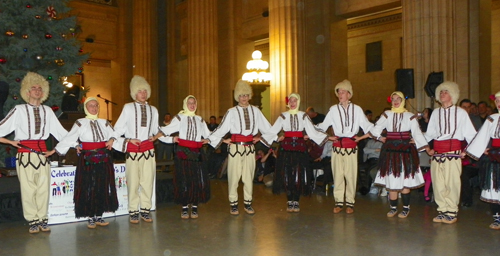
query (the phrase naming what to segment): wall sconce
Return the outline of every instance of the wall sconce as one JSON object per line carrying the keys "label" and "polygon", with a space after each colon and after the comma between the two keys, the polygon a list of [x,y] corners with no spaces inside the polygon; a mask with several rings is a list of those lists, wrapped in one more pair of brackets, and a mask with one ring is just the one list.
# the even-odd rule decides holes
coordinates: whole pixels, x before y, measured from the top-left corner
{"label": "wall sconce", "polygon": [[249,82],[251,84],[269,84],[272,77],[271,73],[266,71],[269,67],[269,62],[261,60],[263,54],[257,50],[252,53],[253,60],[248,61],[247,66],[248,72],[242,75],[242,80]]}

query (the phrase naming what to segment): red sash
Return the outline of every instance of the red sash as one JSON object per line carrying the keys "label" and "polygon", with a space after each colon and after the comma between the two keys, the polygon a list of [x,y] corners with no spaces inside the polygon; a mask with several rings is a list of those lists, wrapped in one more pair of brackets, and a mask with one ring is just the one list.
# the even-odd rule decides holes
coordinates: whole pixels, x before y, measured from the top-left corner
{"label": "red sash", "polygon": [[290,131],[285,131],[284,136],[288,138],[303,138],[303,132],[299,131],[294,131],[296,132]]}
{"label": "red sash", "polygon": [[[47,150],[46,145],[44,140],[22,140],[24,141],[20,141],[20,144],[27,147],[39,152],[46,152]],[[22,148],[18,148],[18,152],[21,153],[29,153],[33,152],[29,150],[29,149],[21,147]]]}
{"label": "red sash", "polygon": [[492,147],[500,147],[500,139],[492,139]]}
{"label": "red sash", "polygon": [[441,140],[443,141],[434,140],[434,150],[438,153],[443,153],[460,150],[462,149],[461,141],[460,141],[456,139],[452,139],[448,140]]}
{"label": "red sash", "polygon": [[198,142],[189,140],[178,139],[178,145],[181,146],[191,148],[200,148],[204,145],[203,144],[202,142]]}
{"label": "red sash", "polygon": [[411,135],[410,132],[387,132],[387,134],[386,139],[391,140],[407,140],[411,139]]}
{"label": "red sash", "polygon": [[148,140],[144,140],[146,141],[142,141],[139,146],[137,146],[129,142],[128,144],[127,142],[127,152],[144,152],[149,150],[154,149],[154,147],[153,142],[152,142]]}
{"label": "red sash", "polygon": [[340,138],[335,142],[333,144],[334,147],[347,148],[356,148],[357,146],[357,144],[353,139],[344,137],[342,138]]}
{"label": "red sash", "polygon": [[93,150],[102,148],[106,148],[106,142],[82,142],[82,150]]}
{"label": "red sash", "polygon": [[231,138],[231,142],[252,142],[253,140],[253,135],[243,136],[245,135],[236,134],[232,134]]}

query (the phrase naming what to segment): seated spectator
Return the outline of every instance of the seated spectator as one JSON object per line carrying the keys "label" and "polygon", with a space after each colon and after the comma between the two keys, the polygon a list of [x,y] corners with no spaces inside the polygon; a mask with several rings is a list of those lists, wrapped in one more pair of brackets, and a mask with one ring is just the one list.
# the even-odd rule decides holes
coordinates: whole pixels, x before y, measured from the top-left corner
{"label": "seated spectator", "polygon": [[377,188],[372,185],[378,170],[378,162],[380,154],[381,148],[383,144],[382,142],[369,138],[371,139],[367,139],[367,142],[364,148],[363,162],[358,165],[358,178],[359,176],[358,183],[360,188],[359,190],[362,195],[366,195],[370,191],[370,187]]}
{"label": "seated spectator", "polygon": [[[260,149],[257,151],[256,156],[255,179],[254,177],[254,182],[264,182],[264,180],[269,181],[269,178],[264,178],[273,173],[274,173],[276,158],[275,151],[271,148],[266,152],[268,153],[264,153],[264,150]],[[268,187],[272,186],[272,182],[273,179],[271,177],[270,181],[271,183],[265,181],[265,185]]]}
{"label": "seated spectator", "polygon": [[319,177],[325,187],[329,185],[327,184],[333,183],[333,175],[331,167],[331,157],[333,141],[327,141],[322,148],[322,152],[320,156],[313,160],[311,167],[314,171],[314,169],[319,169],[323,170],[323,176]]}
{"label": "seated spectator", "polygon": [[307,115],[311,118],[311,120],[313,123],[315,125],[324,121],[326,115],[315,112],[314,108],[312,107],[308,107],[306,110]]}

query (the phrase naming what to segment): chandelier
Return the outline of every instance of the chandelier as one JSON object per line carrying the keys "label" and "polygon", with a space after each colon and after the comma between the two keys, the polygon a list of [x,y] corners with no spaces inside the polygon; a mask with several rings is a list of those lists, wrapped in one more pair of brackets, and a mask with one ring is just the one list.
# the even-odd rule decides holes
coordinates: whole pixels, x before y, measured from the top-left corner
{"label": "chandelier", "polygon": [[248,72],[244,73],[242,77],[242,80],[246,81],[252,84],[269,84],[271,77],[271,73],[266,71],[269,67],[269,62],[261,60],[263,54],[257,50],[252,53],[253,60],[248,61],[247,66]]}

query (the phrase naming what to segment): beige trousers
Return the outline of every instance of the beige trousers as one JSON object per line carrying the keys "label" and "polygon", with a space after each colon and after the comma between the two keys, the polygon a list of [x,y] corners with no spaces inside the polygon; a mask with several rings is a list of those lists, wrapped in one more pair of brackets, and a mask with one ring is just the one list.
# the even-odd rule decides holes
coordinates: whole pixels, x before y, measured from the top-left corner
{"label": "beige trousers", "polygon": [[[50,165],[44,156],[33,153],[17,153],[16,169],[21,189],[21,195],[24,218],[28,221],[48,219],[49,192],[50,190]],[[46,162],[45,166],[40,163]],[[37,166],[39,168],[34,168],[33,166]],[[26,164],[26,168],[22,166]]]}
{"label": "beige trousers", "polygon": [[244,193],[244,201],[248,204],[252,202],[254,171],[255,173],[255,149],[253,145],[246,146],[242,145],[231,144],[229,146],[228,169],[228,180],[229,200],[231,204],[237,204],[238,200],[238,187],[240,179],[241,179],[244,185],[243,191]]}
{"label": "beige trousers", "polygon": [[[357,149],[346,148],[342,148],[334,147],[332,150],[331,164],[334,182],[334,197],[336,204],[343,204],[344,202],[354,205],[355,201],[356,188],[358,167]],[[344,194],[345,196],[345,202],[344,200]]]}
{"label": "beige trousers", "polygon": [[[154,156],[150,156],[154,152],[148,151],[150,152],[138,153],[127,153],[131,155],[126,160],[126,173],[128,197],[128,208],[129,212],[139,211],[139,207],[142,209],[151,209],[152,205],[152,198],[156,172],[156,162]],[[145,156],[140,157],[141,153]],[[146,160],[145,155],[149,156]]]}
{"label": "beige trousers", "polygon": [[[435,202],[437,203],[439,212],[447,213],[448,215],[455,216],[458,211],[458,207],[460,198],[461,184],[461,180],[460,178],[462,170],[461,158],[451,158],[451,160],[447,158],[438,158],[436,159],[432,158],[431,165],[431,176]],[[460,154],[460,152],[448,152],[455,154]]]}

